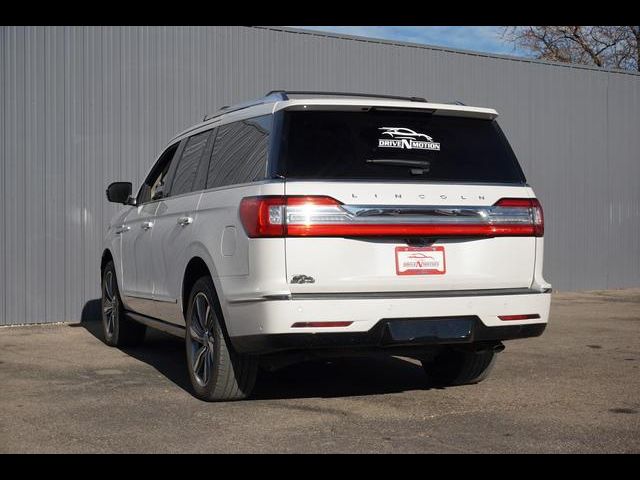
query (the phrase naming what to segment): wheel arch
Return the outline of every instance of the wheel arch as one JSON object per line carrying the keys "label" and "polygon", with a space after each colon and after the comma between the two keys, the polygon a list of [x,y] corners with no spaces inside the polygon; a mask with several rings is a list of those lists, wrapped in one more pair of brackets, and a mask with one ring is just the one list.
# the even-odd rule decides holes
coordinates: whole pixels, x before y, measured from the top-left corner
{"label": "wheel arch", "polygon": [[114,261],[113,255],[112,254],[109,248],[105,248],[102,254],[100,268],[101,279],[104,272],[104,270],[106,266],[109,261]]}
{"label": "wheel arch", "polygon": [[191,290],[198,279],[204,276],[208,276],[213,279],[211,272],[206,262],[199,256],[193,256],[186,265],[182,281],[180,293],[181,310],[185,316],[188,308],[188,301]]}

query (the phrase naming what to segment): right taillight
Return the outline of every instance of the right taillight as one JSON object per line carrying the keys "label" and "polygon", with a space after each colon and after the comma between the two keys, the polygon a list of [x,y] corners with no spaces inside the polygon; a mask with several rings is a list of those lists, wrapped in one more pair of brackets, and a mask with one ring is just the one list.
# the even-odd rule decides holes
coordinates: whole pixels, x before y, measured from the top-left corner
{"label": "right taillight", "polygon": [[532,236],[541,237],[544,235],[544,219],[542,206],[536,198],[503,198],[494,204],[495,207],[500,207],[502,212],[495,212],[504,215],[505,219],[509,218],[509,212],[513,212],[516,213],[524,210],[528,210],[530,228]]}

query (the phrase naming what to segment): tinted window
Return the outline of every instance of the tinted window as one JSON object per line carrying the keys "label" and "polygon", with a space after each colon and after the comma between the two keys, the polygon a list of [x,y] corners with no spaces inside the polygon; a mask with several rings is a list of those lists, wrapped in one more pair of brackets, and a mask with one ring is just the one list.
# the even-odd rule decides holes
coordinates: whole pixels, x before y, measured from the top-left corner
{"label": "tinted window", "polygon": [[205,151],[208,140],[211,134],[211,130],[191,136],[187,140],[175,172],[170,194],[172,196],[178,195],[194,191],[198,169],[201,160]]}
{"label": "tinted window", "polygon": [[523,183],[524,177],[515,157],[495,120],[440,116],[421,112],[372,110],[367,112],[291,111],[284,114],[282,161],[277,170],[286,177],[309,179],[391,179],[419,181],[462,181],[504,183]]}
{"label": "tinted window", "polygon": [[162,194],[165,187],[165,181],[171,162],[175,155],[180,143],[176,143],[165,150],[156,163],[138,192],[137,201],[138,204],[146,203],[151,200],[159,198]]}
{"label": "tinted window", "polygon": [[264,179],[266,175],[266,167],[269,145],[269,137],[272,126],[272,115],[267,115],[219,126],[215,140],[207,180],[207,188],[244,183]]}

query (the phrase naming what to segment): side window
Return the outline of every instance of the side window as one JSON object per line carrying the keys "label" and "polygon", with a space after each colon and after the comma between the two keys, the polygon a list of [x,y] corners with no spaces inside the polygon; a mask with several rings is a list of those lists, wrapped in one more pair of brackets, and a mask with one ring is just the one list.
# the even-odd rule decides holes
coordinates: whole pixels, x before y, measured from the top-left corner
{"label": "side window", "polygon": [[175,155],[180,143],[177,142],[165,150],[156,163],[138,192],[137,199],[137,204],[139,205],[162,197],[165,187],[165,181],[171,162]]}
{"label": "side window", "polygon": [[273,115],[266,115],[220,126],[216,136],[210,161],[206,187],[210,188],[243,183],[247,183],[265,178],[269,145],[269,137],[271,132],[273,119]]}
{"label": "side window", "polygon": [[208,141],[213,131],[209,130],[192,136],[188,138],[177,165],[173,179],[169,195],[174,196],[195,191],[196,180],[199,168],[200,162],[208,145]]}

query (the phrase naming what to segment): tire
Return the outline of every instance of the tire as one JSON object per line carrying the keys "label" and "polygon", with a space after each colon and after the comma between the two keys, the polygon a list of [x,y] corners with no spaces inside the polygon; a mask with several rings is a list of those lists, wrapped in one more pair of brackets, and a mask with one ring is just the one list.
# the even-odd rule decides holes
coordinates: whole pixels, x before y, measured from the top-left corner
{"label": "tire", "polygon": [[250,395],[256,380],[258,362],[256,357],[236,354],[232,349],[224,328],[222,314],[211,278],[206,276],[197,280],[190,293],[186,319],[186,333],[185,337],[188,372],[196,397],[206,401],[219,401],[242,400]]}
{"label": "tire", "polygon": [[452,386],[472,384],[478,383],[486,379],[495,364],[496,354],[493,350],[483,350],[477,351],[448,348],[431,360],[422,360],[422,364],[428,378],[430,384],[437,386]]}
{"label": "tire", "polygon": [[134,321],[127,317],[120,297],[114,265],[110,260],[103,270],[102,283],[102,296],[101,305],[103,333],[106,344],[116,347],[136,346],[143,341],[146,330],[145,326]]}

